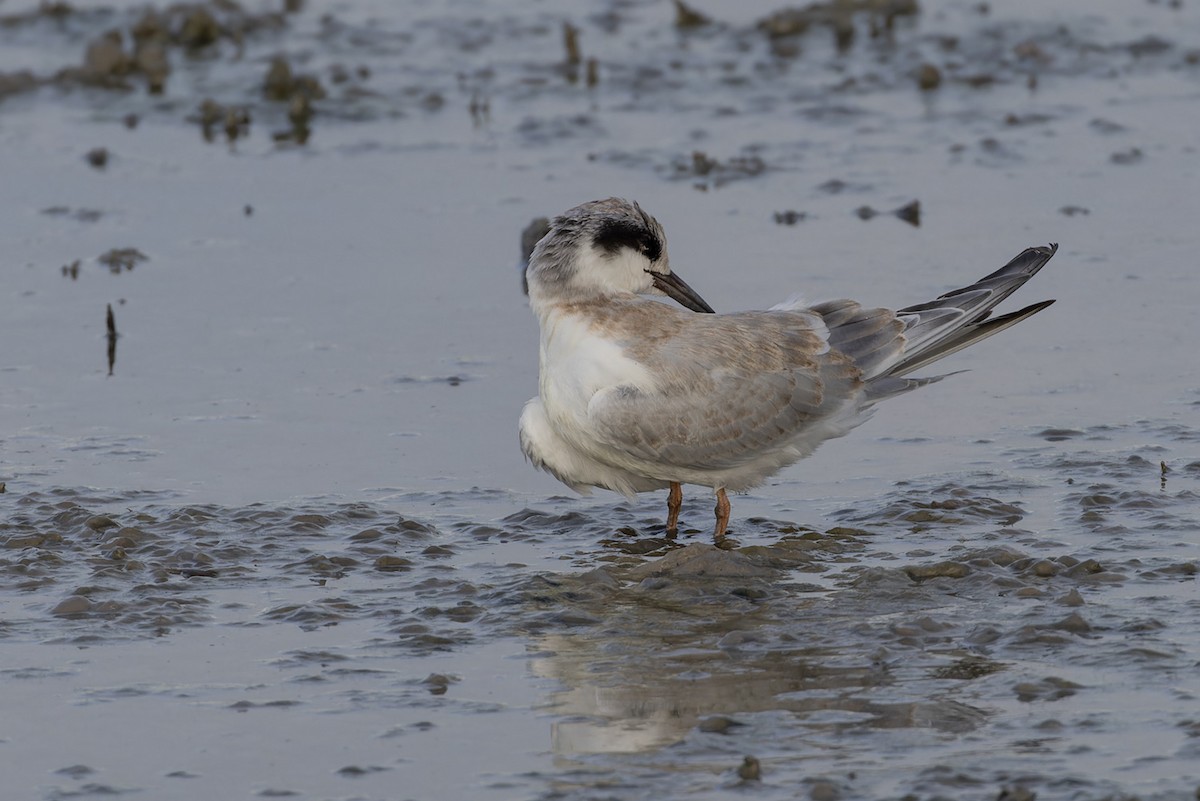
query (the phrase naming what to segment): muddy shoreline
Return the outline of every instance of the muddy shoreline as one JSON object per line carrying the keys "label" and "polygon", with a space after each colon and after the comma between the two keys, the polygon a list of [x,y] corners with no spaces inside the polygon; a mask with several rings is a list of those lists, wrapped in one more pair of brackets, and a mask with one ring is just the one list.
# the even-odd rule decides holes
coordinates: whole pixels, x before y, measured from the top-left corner
{"label": "muddy shoreline", "polygon": [[[157,798],[584,799],[706,798],[1191,800],[1199,786],[1196,574],[1200,524],[1200,392],[1193,374],[1195,105],[1200,98],[1200,14],[1188,3],[841,2],[732,11],[715,3],[509,4],[282,3],[78,4],[0,1],[0,235],[5,245],[0,311],[0,629],[0,773],[27,798],[143,794]],[[1038,285],[1055,307],[946,365],[969,371],[890,404],[865,426],[734,502],[734,551],[708,545],[712,499],[689,490],[678,539],[664,536],[661,497],[575,496],[522,462],[514,428],[522,403],[536,391],[536,328],[520,291],[521,234],[534,220],[607,194],[634,197],[667,227],[672,262],[719,311],[767,307],[794,293],[897,307],[952,289],[1034,243],[1063,243]]]}

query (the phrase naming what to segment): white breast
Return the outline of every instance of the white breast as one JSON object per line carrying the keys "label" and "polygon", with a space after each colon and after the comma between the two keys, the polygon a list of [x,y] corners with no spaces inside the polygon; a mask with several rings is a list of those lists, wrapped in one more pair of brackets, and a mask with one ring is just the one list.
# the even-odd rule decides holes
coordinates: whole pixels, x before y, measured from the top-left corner
{"label": "white breast", "polygon": [[653,390],[654,378],[642,364],[628,357],[620,345],[602,336],[587,318],[552,308],[543,316],[541,328],[540,371],[540,394],[549,420],[563,438],[578,442],[581,436],[586,439],[588,404],[598,391],[618,386],[631,386],[646,390]]}

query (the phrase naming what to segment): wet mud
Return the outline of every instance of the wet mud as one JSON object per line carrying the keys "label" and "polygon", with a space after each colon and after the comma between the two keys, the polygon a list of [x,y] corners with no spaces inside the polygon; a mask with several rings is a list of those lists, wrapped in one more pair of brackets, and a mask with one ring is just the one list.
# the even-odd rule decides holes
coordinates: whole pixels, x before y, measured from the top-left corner
{"label": "wet mud", "polygon": [[[1200,97],[1200,15],[1187,3],[827,2],[789,8],[688,2],[537,5],[40,3],[0,1],[0,237],[6,242],[0,323],[0,776],[19,797],[478,799],[1033,799],[1181,801],[1200,789],[1200,393],[1193,373],[1195,104]],[[608,193],[633,196],[667,225],[673,265],[722,310],[769,306],[793,292],[900,306],[963,284],[1032,243],[1062,241],[1054,267],[1038,278],[1055,309],[956,360],[971,371],[894,403],[856,433],[734,502],[730,549],[711,545],[711,497],[687,487],[679,536],[665,535],[663,498],[573,497],[521,461],[514,430],[521,403],[536,391],[536,333],[520,292],[519,268],[554,212]]]}
{"label": "wet mud", "polygon": [[[1048,443],[1003,476],[973,475],[971,482],[898,486],[869,509],[845,510],[834,528],[752,516],[735,527],[736,550],[716,549],[703,530],[666,538],[655,506],[552,500],[484,524],[441,512],[408,518],[402,509],[430,504],[427,494],[380,503],[227,506],[185,503],[153,493],[104,494],[54,490],[2,495],[0,570],[7,590],[0,644],[21,658],[4,670],[12,692],[65,696],[58,703],[133,707],[147,696],[244,731],[237,715],[273,710],[269,727],[330,714],[347,756],[299,752],[304,763],[275,774],[274,790],[302,791],[314,770],[322,782],[353,777],[384,798],[397,770],[436,797],[442,792],[546,798],[643,797],[681,792],[715,798],[750,780],[770,797],[996,798],[1018,790],[1052,798],[1129,798],[1183,798],[1195,782],[1196,532],[1200,524],[1200,471],[1190,462],[1168,473],[1133,454],[1123,457],[1082,450],[1066,461]],[[486,671],[515,671],[544,689],[533,709],[541,734],[496,747],[521,765],[489,791],[426,775],[427,766],[461,754],[437,732],[512,703],[487,691]],[[89,669],[89,654],[154,642],[205,641],[231,629],[258,633],[235,656],[272,665],[270,681],[127,683]],[[118,780],[111,753],[69,740],[40,760],[48,794],[97,793],[98,779]],[[160,774],[120,779],[123,789],[160,792],[172,767],[206,788],[229,786],[177,752]],[[365,709],[381,710],[393,727],[355,732]],[[37,655],[76,652],[66,667],[47,667]],[[458,492],[433,499],[447,511],[472,500]],[[707,503],[689,501],[683,519],[705,520]],[[8,745],[17,750],[38,728],[30,721]],[[360,750],[383,763],[341,763]],[[500,646],[509,660],[478,656]],[[1173,439],[1195,442],[1196,431],[1178,431]]]}

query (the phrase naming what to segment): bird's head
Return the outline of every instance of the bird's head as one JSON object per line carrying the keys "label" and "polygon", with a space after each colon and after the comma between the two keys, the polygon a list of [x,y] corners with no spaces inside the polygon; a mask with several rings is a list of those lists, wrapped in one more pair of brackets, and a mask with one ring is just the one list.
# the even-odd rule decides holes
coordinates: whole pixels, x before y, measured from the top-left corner
{"label": "bird's head", "polygon": [[625,293],[666,295],[692,311],[712,313],[713,309],[670,268],[663,227],[636,203],[616,198],[586,202],[551,220],[549,231],[535,246],[526,271],[530,296],[534,304],[546,301],[575,302],[600,299]]}

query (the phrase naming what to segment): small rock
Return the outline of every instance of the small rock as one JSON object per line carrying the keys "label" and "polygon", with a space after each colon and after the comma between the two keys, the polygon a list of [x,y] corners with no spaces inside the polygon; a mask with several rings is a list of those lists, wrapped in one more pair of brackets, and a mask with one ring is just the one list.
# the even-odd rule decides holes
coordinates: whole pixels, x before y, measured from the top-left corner
{"label": "small rock", "polygon": [[154,95],[162,94],[164,90],[166,79],[170,72],[170,66],[165,47],[161,41],[154,39],[139,43],[136,49],[134,60],[136,68],[146,76],[148,93]]}
{"label": "small rock", "polygon": [[795,225],[799,222],[806,220],[808,216],[807,213],[793,210],[787,210],[774,213],[774,220],[777,224],[791,226]]}
{"label": "small rock", "polygon": [[1005,666],[1000,663],[992,661],[982,656],[971,655],[961,659],[950,665],[944,666],[936,670],[933,675],[937,678],[943,679],[972,680],[1003,670]]}
{"label": "small rock", "polygon": [[717,647],[723,649],[737,648],[743,645],[764,642],[763,635],[753,631],[731,631],[720,638],[717,643]]}
{"label": "small rock", "polygon": [[313,110],[311,101],[307,95],[302,93],[296,93],[289,102],[288,117],[295,131],[308,128],[313,115]]}
{"label": "small rock", "polygon": [[1027,703],[1036,700],[1053,701],[1074,695],[1083,685],[1058,677],[1050,676],[1038,682],[1024,682],[1014,685],[1013,689],[1019,701]]}
{"label": "small rock", "polygon": [[730,730],[739,727],[746,725],[729,717],[719,715],[715,715],[700,720],[697,726],[698,731],[709,733],[728,734]]}
{"label": "small rock", "polygon": [[207,9],[198,6],[193,7],[185,20],[178,37],[181,44],[190,49],[198,49],[206,47],[216,42],[221,32],[219,23]]}
{"label": "small rock", "polygon": [[[611,543],[624,553],[635,555],[648,554],[671,547],[670,539],[648,537],[629,541],[618,541]],[[632,533],[636,536],[636,532],[625,532],[621,533]]]}
{"label": "small rock", "polygon": [[116,274],[124,270],[132,270],[137,263],[149,260],[147,256],[136,248],[127,247],[125,248],[115,248],[98,257],[98,261],[109,268],[112,273]]}
{"label": "small rock", "polygon": [[246,136],[249,132],[250,120],[249,111],[243,107],[229,107],[224,110],[224,120],[223,129],[228,142],[234,142],[238,139]]}
{"label": "small rock", "polygon": [[931,565],[913,566],[905,568],[906,574],[914,581],[918,582],[934,578],[962,578],[970,574],[971,570],[966,564],[950,561],[944,561]]}
{"label": "small rock", "polygon": [[674,0],[676,15],[675,26],[681,29],[690,29],[704,26],[711,23],[711,19],[705,15],[684,4],[681,0]]}
{"label": "small rock", "polygon": [[831,782],[823,780],[819,780],[812,784],[810,790],[810,796],[813,801],[838,801],[841,797],[841,793],[837,786]]}
{"label": "small rock", "polygon": [[118,526],[119,524],[107,516],[101,515],[97,515],[89,518],[85,521],[85,525],[90,529],[94,531],[102,531],[106,529]]}
{"label": "small rock", "polygon": [[91,166],[99,170],[103,170],[107,165],[109,158],[109,151],[105,148],[99,147],[88,151],[85,158]]}
{"label": "small rock", "polygon": [[737,774],[742,781],[761,781],[761,765],[758,759],[752,756],[746,756],[737,770]]}
{"label": "small rock", "polygon": [[1082,616],[1077,613],[1072,613],[1065,618],[1052,625],[1051,628],[1069,632],[1075,634],[1084,634],[1092,632],[1092,628]]}
{"label": "small rock", "polygon": [[52,609],[52,614],[59,616],[65,616],[84,613],[90,610],[92,605],[90,600],[84,596],[76,595],[71,595],[62,601]]}
{"label": "small rock", "polygon": [[577,577],[581,582],[589,585],[612,589],[619,587],[619,583],[606,568],[597,568],[582,574]]}
{"label": "small rock", "polygon": [[77,764],[71,766],[62,768],[55,771],[56,774],[66,776],[73,779],[79,780],[96,772],[89,766],[81,764]]}
{"label": "small rock", "polygon": [[1110,156],[1110,160],[1113,164],[1122,165],[1130,165],[1138,163],[1144,158],[1144,153],[1138,148],[1134,147],[1127,150],[1114,153]]}
{"label": "small rock", "polygon": [[1076,607],[1084,605],[1085,602],[1078,590],[1072,588],[1067,594],[1056,600],[1057,604],[1070,607]]}
{"label": "small rock", "polygon": [[444,674],[434,673],[426,677],[422,682],[429,690],[432,695],[444,695],[447,691],[449,685],[458,682],[457,677],[449,676]]}
{"label": "small rock", "polygon": [[567,22],[563,22],[563,38],[567,64],[574,65],[581,63],[582,59],[579,44],[579,29]]}
{"label": "small rock", "polygon": [[359,778],[384,769],[373,766],[365,767],[355,765],[350,765],[343,767],[336,771],[338,775],[349,778]]}
{"label": "small rock", "polygon": [[894,216],[903,221],[915,227],[919,227],[920,223],[921,208],[919,200],[914,200],[909,203],[902,206],[893,211]]}
{"label": "small rock", "polygon": [[757,27],[772,39],[797,36],[804,33],[818,18],[820,10],[819,3],[810,7],[800,8],[785,8],[775,12],[757,23]]}
{"label": "small rock", "polygon": [[1058,572],[1058,566],[1052,562],[1043,559],[1035,563],[1031,568],[1031,572],[1036,576],[1046,578],[1055,576]]}
{"label": "small rock", "polygon": [[1104,571],[1103,566],[1094,559],[1088,559],[1074,565],[1067,571],[1067,575],[1073,578],[1081,577],[1096,574]]}
{"label": "small rock", "polygon": [[942,81],[942,75],[940,70],[934,65],[929,63],[925,63],[920,66],[917,75],[917,81],[919,88],[923,91],[930,91],[938,88]]}
{"label": "small rock", "polygon": [[214,130],[217,124],[224,118],[226,111],[224,107],[210,98],[206,98],[202,102],[196,115],[189,118],[200,124],[205,141],[211,142],[214,138]]}
{"label": "small rock", "polygon": [[276,56],[272,60],[263,84],[263,92],[268,99],[280,102],[290,100],[294,87],[294,81],[291,68],[287,60],[282,56]]}
{"label": "small rock", "polygon": [[131,61],[123,48],[123,39],[120,31],[111,30],[89,44],[86,50],[84,68],[89,75],[102,81],[124,75],[130,71]]}
{"label": "small rock", "polygon": [[148,9],[132,28],[131,33],[135,42],[140,43],[148,41],[156,41],[165,42],[169,40],[169,30],[157,12],[153,9]]}

